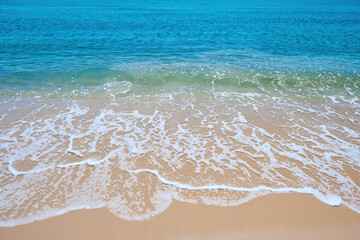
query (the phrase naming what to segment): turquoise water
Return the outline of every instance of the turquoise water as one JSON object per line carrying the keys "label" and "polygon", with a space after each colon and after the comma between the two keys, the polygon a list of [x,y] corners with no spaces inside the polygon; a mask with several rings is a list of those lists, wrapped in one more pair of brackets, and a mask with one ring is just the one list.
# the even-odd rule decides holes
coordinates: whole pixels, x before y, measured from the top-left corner
{"label": "turquoise water", "polygon": [[[165,64],[179,72],[204,68],[210,71],[245,71],[252,72],[271,71],[319,73],[337,73],[353,78],[356,83],[352,88],[358,88],[360,59],[360,5],[353,1],[332,1],[328,3],[319,1],[298,2],[270,1],[229,1],[225,2],[213,1],[174,1],[170,3],[163,1],[140,1],[120,3],[113,1],[106,3],[102,1],[48,1],[28,1],[4,2],[0,3],[0,91],[24,91],[49,87],[49,83],[55,82],[53,87],[77,88],[81,85],[103,84],[103,80],[97,81],[92,77],[97,75],[103,79],[117,76],[109,71],[114,68],[123,72],[133,72],[135,64],[140,71],[149,71]],[[74,85],[70,82],[74,80],[81,82]],[[134,80],[121,77],[125,82]],[[178,77],[181,82],[187,75]],[[91,76],[87,81],[82,76]],[[186,65],[184,70],[180,64]],[[155,79],[152,84],[158,84]]]}

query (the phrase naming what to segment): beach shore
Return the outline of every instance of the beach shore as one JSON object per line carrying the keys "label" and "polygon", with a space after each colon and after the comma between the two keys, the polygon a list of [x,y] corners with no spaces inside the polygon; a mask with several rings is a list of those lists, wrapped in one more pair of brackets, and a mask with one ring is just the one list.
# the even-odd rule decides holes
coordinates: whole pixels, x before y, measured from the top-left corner
{"label": "beach shore", "polygon": [[80,240],[101,239],[198,239],[325,239],[360,239],[360,215],[344,206],[330,207],[310,195],[290,193],[288,194],[270,194],[237,206],[227,207],[209,206],[202,204],[193,204],[177,202],[173,202],[166,211],[148,220],[142,221],[126,221],[111,214],[106,208],[74,211],[44,220],[9,228],[0,228],[0,240],[9,240],[74,239]]}
{"label": "beach shore", "polygon": [[360,31],[360,4],[353,0],[229,1],[176,1],[30,0],[0,1],[0,240],[183,240],[293,239],[360,240]]}

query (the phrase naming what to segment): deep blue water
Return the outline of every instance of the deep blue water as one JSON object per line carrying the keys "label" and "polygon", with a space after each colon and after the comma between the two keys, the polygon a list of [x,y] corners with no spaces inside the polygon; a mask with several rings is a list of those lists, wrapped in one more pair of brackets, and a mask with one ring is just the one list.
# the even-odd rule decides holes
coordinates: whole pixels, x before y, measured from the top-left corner
{"label": "deep blue water", "polygon": [[44,78],[48,81],[56,74],[66,74],[67,78],[76,77],[78,72],[96,69],[103,71],[119,65],[151,63],[152,66],[160,64],[173,64],[230,66],[241,69],[254,70],[260,69],[294,71],[357,73],[360,68],[360,5],[355,1],[209,1],[133,1],[120,3],[116,1],[29,1],[1,1],[0,8],[0,83],[4,90],[22,78],[22,83],[33,84]]}

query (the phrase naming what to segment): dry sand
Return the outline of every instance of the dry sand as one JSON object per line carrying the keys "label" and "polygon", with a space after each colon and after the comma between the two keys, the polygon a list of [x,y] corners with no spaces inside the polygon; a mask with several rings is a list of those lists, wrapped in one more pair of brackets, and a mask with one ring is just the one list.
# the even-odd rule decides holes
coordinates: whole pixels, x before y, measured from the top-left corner
{"label": "dry sand", "polygon": [[146,221],[125,221],[113,215],[106,209],[78,210],[59,216],[25,225],[8,228],[0,228],[0,240],[39,240],[74,239],[78,240],[105,239],[113,240],[152,239],[156,240],[167,239],[223,239],[305,239],[360,239],[360,215],[344,206],[332,207],[326,205],[310,195],[298,194],[271,194],[264,197],[260,197],[242,205],[233,207],[221,207],[175,202],[164,212]]}

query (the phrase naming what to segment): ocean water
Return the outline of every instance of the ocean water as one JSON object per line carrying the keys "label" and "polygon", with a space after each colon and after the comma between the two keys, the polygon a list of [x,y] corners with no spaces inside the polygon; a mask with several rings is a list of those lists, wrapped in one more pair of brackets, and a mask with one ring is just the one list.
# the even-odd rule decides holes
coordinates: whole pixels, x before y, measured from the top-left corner
{"label": "ocean water", "polygon": [[165,211],[173,200],[224,206],[237,205],[266,194],[292,192],[311,194],[330,206],[345,205],[360,214],[360,4],[356,1],[150,1],[119,2],[115,1],[43,1],[24,0],[20,1],[0,1],[0,226],[14,226],[57,215],[76,209],[108,207],[113,214],[128,220],[143,220]]}

